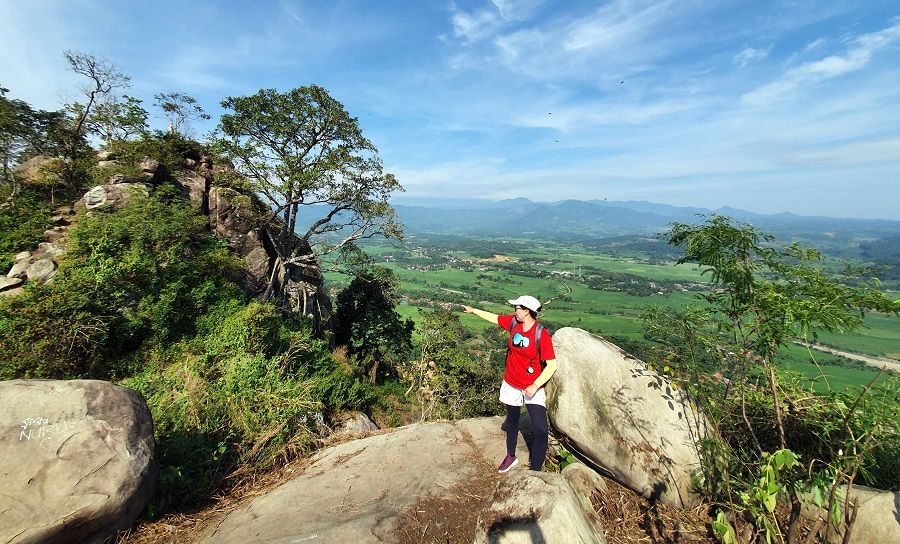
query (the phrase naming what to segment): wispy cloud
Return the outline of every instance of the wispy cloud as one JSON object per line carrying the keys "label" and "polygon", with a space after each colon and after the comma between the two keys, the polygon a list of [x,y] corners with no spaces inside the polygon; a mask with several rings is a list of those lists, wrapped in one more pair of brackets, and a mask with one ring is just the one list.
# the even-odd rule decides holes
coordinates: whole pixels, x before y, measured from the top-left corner
{"label": "wispy cloud", "polygon": [[900,21],[895,20],[893,25],[880,31],[860,36],[853,41],[851,46],[841,55],[832,55],[819,60],[808,62],[788,70],[780,77],[743,95],[741,99],[742,104],[750,106],[763,106],[790,96],[794,92],[835,77],[860,70],[869,63],[876,51],[889,45],[900,37]]}
{"label": "wispy cloud", "polygon": [[747,47],[733,57],[733,62],[743,68],[752,62],[764,59],[768,56],[771,47],[763,49],[759,49]]}

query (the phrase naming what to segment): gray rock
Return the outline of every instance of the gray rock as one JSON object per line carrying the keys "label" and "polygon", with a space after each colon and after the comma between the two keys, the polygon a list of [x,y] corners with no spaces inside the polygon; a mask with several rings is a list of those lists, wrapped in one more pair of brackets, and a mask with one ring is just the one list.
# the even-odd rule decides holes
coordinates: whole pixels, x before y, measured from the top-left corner
{"label": "gray rock", "polygon": [[109,176],[106,181],[106,184],[111,185],[117,185],[124,184],[129,182],[128,177],[123,173],[116,173]]}
{"label": "gray rock", "polygon": [[97,167],[100,168],[109,168],[118,165],[118,162],[114,160],[102,160],[98,162]]}
{"label": "gray rock", "polygon": [[8,272],[6,277],[13,278],[25,278],[28,268],[33,264],[34,260],[29,257],[21,260],[17,260]]}
{"label": "gray rock", "polygon": [[251,198],[228,188],[213,186],[209,191],[209,211],[210,227],[217,236],[226,241],[230,249],[246,263],[244,272],[238,279],[243,289],[252,294],[259,294],[265,290],[269,277],[270,267],[273,257],[268,254],[262,242],[260,232],[254,227],[257,220],[257,214],[253,207]]}
{"label": "gray rock", "polygon": [[50,257],[58,257],[65,253],[65,248],[63,245],[49,242],[42,242],[38,244],[38,252]]}
{"label": "gray rock", "polygon": [[[501,418],[482,418],[452,422],[441,422],[412,425],[320,450],[303,472],[265,495],[255,498],[227,514],[198,539],[205,544],[223,544],[311,542],[351,542],[355,544],[398,542],[397,531],[406,514],[425,497],[437,497],[464,502],[474,508],[477,504],[461,492],[475,479],[490,482],[497,477],[496,467],[505,454],[505,434],[500,430]],[[520,439],[518,455],[527,460],[527,451]],[[505,476],[525,470],[521,463]]]}
{"label": "gray rock", "polygon": [[142,171],[146,173],[152,174],[156,173],[160,166],[160,162],[158,160],[148,157],[144,157],[141,162],[139,166]]}
{"label": "gray rock", "polygon": [[60,230],[51,229],[44,232],[44,239],[53,244],[65,236],[64,231]]}
{"label": "gray rock", "polygon": [[209,190],[209,180],[205,177],[191,171],[180,171],[176,173],[176,185],[180,187],[182,194],[188,198],[201,213],[205,213],[208,208],[207,194]]}
{"label": "gray rock", "polygon": [[0,383],[0,460],[0,541],[11,544],[99,543],[129,527],[147,504],[157,476],[153,455],[154,447],[151,415],[142,397],[136,392],[104,382],[91,380],[56,381],[48,380],[15,380]]}
{"label": "gray rock", "polygon": [[96,154],[96,158],[100,161],[110,161],[115,159],[116,155],[111,151],[103,150],[105,151],[100,151]]}
{"label": "gray rock", "polygon": [[699,501],[699,496],[691,492],[693,479],[700,469],[700,460],[696,446],[706,427],[705,419],[694,410],[686,397],[663,377],[647,370],[645,363],[629,356],[616,346],[581,329],[563,328],[552,335],[559,368],[547,387],[549,416],[555,429],[563,436],[563,442],[609,474],[617,481],[648,498],[681,508],[691,507]]}
{"label": "gray rock", "polygon": [[144,197],[148,196],[153,186],[143,183],[120,183],[118,184],[110,184],[97,186],[89,190],[83,197],[86,209],[91,210],[105,205],[120,206],[124,205],[129,199],[135,195],[139,195]]}
{"label": "gray rock", "polygon": [[17,277],[8,277],[0,276],[0,292],[8,291],[13,289],[17,287],[24,282],[22,279]]}
{"label": "gray rock", "polygon": [[17,166],[15,170],[18,178],[27,185],[40,185],[42,186],[62,183],[64,181],[65,163],[61,159],[38,155]]}
{"label": "gray rock", "polygon": [[[875,489],[862,486],[853,486],[850,495],[851,500],[859,500],[859,506],[856,519],[851,530],[850,542],[854,544],[877,544],[900,543],[900,492],[894,492]],[[801,512],[804,517],[813,521],[817,519],[827,519],[827,512],[806,502]],[[842,543],[844,527],[843,523],[840,531],[833,531],[829,543],[834,544]],[[820,535],[823,539],[825,532],[823,528]],[[846,486],[842,491],[846,493]]]}
{"label": "gray rock", "polygon": [[18,286],[20,287],[16,287],[6,290],[0,291],[0,296],[7,297],[11,297],[16,296],[24,292],[23,286]]}
{"label": "gray rock", "polygon": [[475,544],[502,543],[507,544],[560,543],[606,544],[601,523],[588,498],[576,492],[569,486],[564,475],[522,470],[503,478],[495,492],[492,505],[479,517],[474,540]]}
{"label": "gray rock", "polygon": [[27,268],[26,275],[28,281],[37,282],[45,282],[51,278],[55,274],[57,267],[56,263],[51,259],[47,258],[43,258],[36,261]]}
{"label": "gray rock", "polygon": [[14,256],[14,261],[19,261],[27,259],[31,257],[31,252],[25,251],[18,253]]}
{"label": "gray rock", "polygon": [[582,495],[589,498],[595,494],[600,493],[604,493],[608,491],[608,487],[604,479],[600,475],[583,463],[573,463],[566,466],[561,473],[573,489]]}
{"label": "gray rock", "polygon": [[378,430],[377,425],[370,420],[365,414],[358,412],[353,412],[344,415],[344,416],[338,425],[336,432],[353,433],[368,432]]}

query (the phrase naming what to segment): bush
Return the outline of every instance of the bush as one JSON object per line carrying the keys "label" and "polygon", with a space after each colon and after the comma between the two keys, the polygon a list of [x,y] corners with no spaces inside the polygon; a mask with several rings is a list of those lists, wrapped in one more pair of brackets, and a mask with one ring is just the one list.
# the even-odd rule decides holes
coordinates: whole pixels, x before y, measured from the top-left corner
{"label": "bush", "polygon": [[[39,242],[43,241],[43,232],[50,227],[51,207],[35,190],[23,189],[13,200],[8,208],[0,208],[0,273],[5,274],[13,264],[13,257],[17,252],[34,250]],[[0,202],[5,201],[7,197],[0,192]]]}
{"label": "bush", "polygon": [[226,277],[241,264],[228,253],[227,246],[207,232],[205,218],[197,215],[168,187],[162,187],[150,198],[134,200],[120,210],[84,216],[70,232],[70,246],[52,283],[42,286],[29,286],[22,296],[0,299],[0,378],[92,378],[107,379],[127,374],[130,370],[121,366],[122,359],[148,341],[158,345],[193,334],[195,317],[220,300],[243,296]]}
{"label": "bush", "polygon": [[[154,514],[192,506],[208,498],[230,478],[250,474],[309,450],[318,424],[332,409],[358,408],[373,397],[369,385],[334,361],[323,341],[314,338],[305,320],[282,317],[272,305],[255,302],[245,303],[231,299],[210,308],[198,321],[196,337],[178,343],[140,373],[122,383],[141,392],[148,401],[156,427],[157,447],[162,475],[151,509]],[[166,366],[163,361],[177,361]]]}

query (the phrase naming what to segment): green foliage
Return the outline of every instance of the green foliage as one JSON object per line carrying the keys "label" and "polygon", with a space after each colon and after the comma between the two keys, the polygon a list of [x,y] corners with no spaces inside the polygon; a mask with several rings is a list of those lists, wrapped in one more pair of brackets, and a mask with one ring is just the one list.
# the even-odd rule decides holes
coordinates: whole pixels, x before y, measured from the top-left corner
{"label": "green foliage", "polygon": [[[47,202],[43,199],[33,190],[23,190],[13,199],[8,207],[0,208],[0,273],[5,273],[13,263],[12,257],[17,253],[23,251],[32,251],[43,238],[44,231],[50,227],[50,220],[51,210]],[[0,190],[0,200],[5,196]]]}
{"label": "green foliage", "polygon": [[334,410],[359,409],[373,397],[365,381],[330,355],[324,342],[313,337],[306,321],[283,316],[271,305],[231,298],[222,300],[199,317],[195,337],[184,340],[153,356],[153,362],[123,384],[142,392],[150,405],[156,427],[157,443],[162,475],[152,506],[154,514],[195,506],[231,480],[264,469],[309,450],[323,416]]}
{"label": "green foliage", "polygon": [[[685,247],[685,255],[678,263],[697,262],[712,279],[713,289],[702,296],[707,305],[676,310],[654,309],[645,314],[646,334],[655,342],[666,372],[672,372],[709,419],[708,439],[699,445],[704,472],[703,487],[710,498],[720,500],[749,515],[768,542],[783,535],[773,514],[777,492],[783,489],[792,497],[792,510],[798,514],[800,489],[828,489],[828,508],[837,509],[834,490],[842,484],[873,477],[881,451],[896,451],[897,436],[892,423],[898,415],[897,397],[884,394],[880,388],[894,389],[890,381],[873,388],[879,376],[863,390],[815,396],[793,375],[779,371],[775,365],[778,354],[795,340],[808,340],[816,329],[842,333],[861,327],[865,311],[874,309],[892,315],[900,314],[900,305],[880,291],[877,283],[853,287],[822,269],[818,252],[795,244],[776,248],[773,238],[748,225],[734,224],[728,218],[714,215],[703,225],[675,224],[666,236],[670,243]],[[795,451],[811,459],[805,478],[791,471],[798,461]],[[720,515],[713,529],[724,540],[735,536]],[[889,488],[899,487],[895,476],[892,481],[879,480]],[[763,452],[778,449],[772,456]]]}
{"label": "green foliage", "polygon": [[496,400],[497,388],[502,379],[501,367],[490,363],[490,351],[483,352],[481,357],[475,357],[467,351],[463,343],[466,333],[459,320],[459,316],[443,309],[425,312],[418,330],[420,355],[417,360],[408,361],[399,368],[401,378],[410,385],[408,393],[413,391],[421,412],[421,421],[444,418],[455,419],[497,414],[500,407]]}
{"label": "green foliage", "polygon": [[357,271],[356,275],[349,285],[338,294],[334,322],[335,343],[340,346],[346,346],[349,354],[364,368],[372,384],[380,383],[387,377],[395,374],[394,366],[405,360],[412,348],[412,331],[414,326],[411,320],[403,320],[396,311],[398,282],[396,276],[385,268],[376,266]]}
{"label": "green foliage", "polygon": [[146,136],[148,132],[148,112],[141,107],[142,100],[126,95],[121,98],[107,96],[105,100],[98,103],[85,119],[85,127],[88,132],[100,136],[108,145],[115,141],[126,141],[136,137]]}
{"label": "green foliage", "polygon": [[70,231],[69,248],[52,283],[42,286],[31,286],[22,296],[0,300],[0,375],[3,379],[27,377],[71,378],[79,377],[108,378],[128,371],[120,366],[123,355],[135,351],[145,340],[159,345],[192,332],[195,316],[224,296],[231,297],[237,291],[226,278],[239,264],[228,252],[226,246],[206,232],[205,218],[195,215],[190,207],[175,196],[175,188],[159,188],[152,198],[136,199],[121,209],[82,217]]}
{"label": "green foliage", "polygon": [[131,141],[117,140],[110,142],[108,148],[117,155],[119,162],[126,164],[139,164],[144,157],[151,157],[159,161],[168,173],[182,168],[186,157],[197,161],[207,152],[204,146],[177,133],[155,131],[145,134],[139,139]]}

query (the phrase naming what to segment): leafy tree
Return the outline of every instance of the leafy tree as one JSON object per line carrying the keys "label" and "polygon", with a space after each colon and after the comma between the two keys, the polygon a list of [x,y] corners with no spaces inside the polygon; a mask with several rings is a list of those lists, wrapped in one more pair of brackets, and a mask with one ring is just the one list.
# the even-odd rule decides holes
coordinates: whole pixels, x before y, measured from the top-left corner
{"label": "leafy tree", "polygon": [[76,137],[83,137],[85,125],[95,106],[115,89],[130,87],[130,78],[122,73],[116,66],[107,60],[86,53],[69,50],[64,52],[64,56],[69,65],[70,70],[89,79],[89,82],[81,89],[87,100],[77,110],[73,132]]}
{"label": "leafy tree", "polygon": [[[338,240],[320,252],[342,248],[360,239],[379,235],[401,238],[401,229],[387,200],[390,192],[403,189],[392,174],[384,173],[375,146],[363,136],[358,123],[324,88],[314,85],[280,93],[272,89],[262,90],[253,96],[225,98],[221,106],[234,112],[222,115],[218,128],[217,148],[233,162],[237,171],[249,180],[254,191],[268,201],[271,212],[263,221],[277,255],[268,295],[273,297],[274,287],[288,275],[288,265],[317,263],[310,247],[324,235],[339,236]],[[295,236],[299,224],[307,230]]]}
{"label": "leafy tree", "polygon": [[338,294],[334,324],[335,344],[347,346],[350,355],[355,357],[362,365],[372,384],[376,383],[391,372],[396,364],[405,360],[412,347],[412,332],[414,325],[411,320],[404,319],[394,310],[398,300],[399,279],[388,269],[374,265],[363,271],[358,271],[349,285]]}
{"label": "leafy tree", "polygon": [[121,100],[110,96],[99,102],[86,118],[85,125],[87,131],[99,135],[108,145],[115,141],[124,141],[136,136],[146,135],[148,129],[147,122],[148,112],[141,107],[142,100],[127,95]]}
{"label": "leafy tree", "polygon": [[[2,173],[0,173],[0,182],[14,182],[11,175],[12,168],[23,160],[36,155],[56,156],[63,153],[66,132],[69,120],[63,112],[52,112],[34,109],[24,101],[6,98],[7,89],[0,87],[0,162],[2,162]],[[13,192],[17,192],[17,186]]]}
{"label": "leafy tree", "polygon": [[170,123],[170,132],[178,134],[184,137],[190,136],[190,122],[197,120],[208,120],[212,117],[205,113],[203,109],[192,96],[176,92],[160,93],[155,95],[155,105],[160,108]]}
{"label": "leafy tree", "polygon": [[727,332],[741,371],[749,366],[763,367],[774,402],[774,418],[781,448],[788,447],[775,375],[775,359],[778,351],[798,339],[808,339],[816,328],[834,332],[854,331],[862,325],[865,310],[874,310],[896,314],[900,313],[900,301],[891,301],[876,285],[860,288],[849,287],[830,277],[819,267],[813,265],[823,258],[818,251],[795,244],[780,248],[772,246],[773,237],[745,224],[734,224],[729,217],[714,214],[702,225],[674,224],[666,236],[669,244],[685,247],[685,254],[677,263],[695,263],[704,267],[703,274],[709,274],[716,289],[705,295],[705,299],[723,319],[719,326]]}

